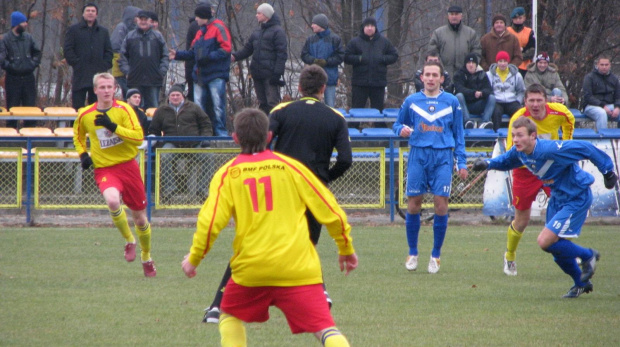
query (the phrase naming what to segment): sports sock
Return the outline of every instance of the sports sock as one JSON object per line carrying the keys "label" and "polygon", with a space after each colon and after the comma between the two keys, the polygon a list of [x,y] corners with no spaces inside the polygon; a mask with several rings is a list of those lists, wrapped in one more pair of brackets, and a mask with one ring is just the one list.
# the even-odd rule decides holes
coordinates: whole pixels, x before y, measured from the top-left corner
{"label": "sports sock", "polygon": [[151,249],[151,230],[150,223],[147,222],[144,226],[140,226],[136,225],[136,233],[139,239],[141,250],[141,262],[145,262],[151,259],[150,251]]}
{"label": "sports sock", "polygon": [[445,237],[447,229],[448,223],[448,215],[438,216],[440,215],[435,214],[434,219],[433,225],[434,237],[434,243],[432,253],[432,258],[440,258],[441,248],[443,244]]}
{"label": "sports sock", "polygon": [[574,257],[562,257],[554,256],[554,260],[561,269],[573,279],[575,285],[582,287],[586,285],[580,279],[582,272]]}
{"label": "sports sock", "polygon": [[409,255],[418,255],[418,251],[417,246],[420,227],[420,214],[411,214],[407,213],[405,221],[406,231],[407,240],[409,248]]}
{"label": "sports sock", "polygon": [[128,223],[127,216],[122,206],[118,210],[114,211],[110,210],[110,214],[114,224],[128,243],[135,243],[135,239],[131,231],[130,227]]}
{"label": "sports sock", "polygon": [[246,331],[243,322],[237,318],[231,315],[227,314],[223,314],[220,316],[219,329],[221,337],[221,347],[247,347],[246,335]]}
{"label": "sports sock", "polygon": [[325,330],[321,337],[321,343],[326,347],[348,347],[350,346],[347,340],[337,328],[333,327],[334,328],[329,328]]}
{"label": "sports sock", "polygon": [[231,276],[231,271],[230,264],[228,264],[227,268],[222,278],[213,301],[210,307],[212,308],[215,307],[220,307],[225,287]]}
{"label": "sports sock", "polygon": [[566,239],[560,238],[557,242],[548,247],[546,251],[553,254],[554,256],[559,257],[576,258],[578,257],[584,260],[591,258],[593,254],[592,250],[587,248],[582,247]]}
{"label": "sports sock", "polygon": [[523,231],[519,231],[515,229],[513,223],[511,222],[508,228],[507,233],[507,241],[506,252],[505,257],[506,255],[506,260],[511,261],[516,261],[516,251],[523,234]]}

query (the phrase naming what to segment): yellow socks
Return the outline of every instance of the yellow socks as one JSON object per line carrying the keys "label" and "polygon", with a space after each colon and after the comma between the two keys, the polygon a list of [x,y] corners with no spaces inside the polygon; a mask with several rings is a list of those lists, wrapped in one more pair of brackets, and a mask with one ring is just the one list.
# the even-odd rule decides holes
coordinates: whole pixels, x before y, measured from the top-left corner
{"label": "yellow socks", "polygon": [[349,347],[350,345],[346,339],[337,328],[333,327],[325,330],[321,337],[321,343],[326,347]]}
{"label": "yellow socks", "polygon": [[135,243],[135,239],[131,231],[128,223],[127,216],[122,206],[118,210],[114,211],[110,210],[110,214],[114,224],[128,243]]}
{"label": "yellow socks", "polygon": [[141,250],[141,262],[145,262],[151,259],[150,251],[151,249],[151,230],[150,223],[147,222],[144,226],[136,226],[136,233],[139,239]]}
{"label": "yellow socks", "polygon": [[507,236],[507,243],[506,252],[505,256],[507,261],[515,261],[516,257],[516,250],[524,232],[517,231],[514,227],[512,222],[508,227]]}
{"label": "yellow socks", "polygon": [[244,325],[242,321],[235,317],[227,314],[223,313],[220,318],[219,328],[221,337],[221,347],[247,347],[246,337],[246,333]]}

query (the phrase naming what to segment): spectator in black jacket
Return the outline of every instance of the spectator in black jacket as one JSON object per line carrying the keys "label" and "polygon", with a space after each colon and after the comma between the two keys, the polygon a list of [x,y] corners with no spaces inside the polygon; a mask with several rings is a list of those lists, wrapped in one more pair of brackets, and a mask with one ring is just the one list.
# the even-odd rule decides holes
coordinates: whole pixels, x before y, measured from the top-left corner
{"label": "spectator in black jacket", "polygon": [[396,62],[398,58],[398,53],[389,40],[377,32],[377,23],[375,18],[370,17],[363,20],[360,35],[352,39],[346,46],[344,62],[353,66],[352,87],[352,108],[364,108],[368,99],[370,99],[370,107],[382,111],[384,106],[385,87],[387,86],[387,66]]}
{"label": "spectator in black jacket", "polygon": [[608,119],[611,121],[617,121],[620,128],[620,81],[618,77],[611,72],[611,59],[607,56],[600,56],[596,61],[596,65],[595,69],[584,77],[583,88],[582,107],[586,116],[595,121],[597,130],[607,128]]}
{"label": "spectator in black jacket", "polygon": [[[6,71],[5,87],[7,110],[14,106],[35,106],[36,102],[37,90],[35,82],[34,70],[39,66],[41,59],[41,51],[31,35],[25,31],[28,25],[26,16],[20,12],[16,11],[11,14],[11,30],[3,35],[0,44],[0,67]],[[7,121],[6,127],[18,128],[18,121]],[[36,121],[24,121],[24,126],[29,127],[36,126]]]}
{"label": "spectator in black jacket", "polygon": [[[454,93],[454,86],[452,83],[450,75],[448,71],[444,68],[444,81],[441,85],[441,88],[446,92],[450,93]],[[440,55],[438,51],[429,51],[425,58],[425,63],[432,61],[444,64],[440,61]],[[424,85],[421,79],[422,71],[420,68],[416,73],[414,79],[415,87],[418,92],[423,89]]]}
{"label": "spectator in black jacket", "polygon": [[144,111],[140,108],[141,100],[141,95],[139,90],[134,88],[135,89],[129,89],[126,94],[126,102],[131,106],[132,106],[137,117],[143,130],[144,136],[147,136],[150,122],[147,116]]}
{"label": "spectator in black jacket", "polygon": [[65,36],[64,53],[66,60],[73,68],[72,91],[72,105],[76,110],[90,104],[94,103],[97,99],[93,89],[93,78],[96,73],[106,72],[112,67],[113,51],[108,30],[97,23],[98,8],[95,4],[89,3],[83,7],[83,18],[80,22],[69,27]]}
{"label": "spectator in black jacket", "polygon": [[254,86],[257,98],[259,102],[259,108],[267,114],[280,102],[281,98],[279,88],[285,84],[283,78],[287,57],[287,38],[283,29],[280,25],[280,21],[272,6],[266,3],[262,3],[257,9],[256,17],[261,27],[253,32],[243,48],[239,51],[232,53],[231,62],[240,61],[247,58],[252,54],[252,61],[250,65],[250,72],[254,81]]}
{"label": "spectator in black jacket", "polygon": [[[193,68],[195,65],[195,60],[191,59],[184,62],[185,70],[185,78],[188,92],[187,99],[201,106],[200,95],[195,99],[194,92],[194,82],[192,74],[193,72]],[[186,41],[185,50],[190,50],[193,41],[200,27],[196,21],[194,17],[190,18],[190,22],[186,36]]]}
{"label": "spectator in black jacket", "polygon": [[456,96],[462,108],[464,128],[474,128],[474,123],[470,118],[470,113],[481,115],[482,119],[480,124],[480,128],[487,129],[493,129],[493,124],[491,121],[496,102],[492,87],[486,73],[478,64],[478,56],[474,53],[469,53],[465,58],[463,67],[456,72],[454,78],[454,85]]}

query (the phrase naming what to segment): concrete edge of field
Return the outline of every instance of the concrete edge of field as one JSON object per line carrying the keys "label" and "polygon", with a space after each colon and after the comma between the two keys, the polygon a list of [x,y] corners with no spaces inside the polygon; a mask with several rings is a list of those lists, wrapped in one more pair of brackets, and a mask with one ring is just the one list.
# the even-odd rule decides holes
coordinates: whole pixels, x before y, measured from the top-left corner
{"label": "concrete edge of field", "polygon": [[[37,210],[32,213],[32,223],[26,223],[26,214],[24,210],[0,209],[0,227],[82,227],[86,228],[101,227],[114,227],[107,211],[103,210]],[[152,227],[186,227],[195,228],[198,210],[166,210],[164,211],[154,211],[151,218]],[[404,225],[403,219],[395,213],[394,222],[390,221],[389,211],[381,210],[347,210],[347,215],[350,223],[354,226],[371,226]],[[478,210],[459,210],[450,212],[449,223],[455,225],[494,225],[503,226],[507,225],[509,218],[504,217],[496,218],[485,216]],[[587,225],[620,225],[620,217],[589,217],[586,222]],[[531,225],[544,225],[544,217],[533,215]],[[425,224],[432,224],[432,215],[423,210],[422,217]]]}

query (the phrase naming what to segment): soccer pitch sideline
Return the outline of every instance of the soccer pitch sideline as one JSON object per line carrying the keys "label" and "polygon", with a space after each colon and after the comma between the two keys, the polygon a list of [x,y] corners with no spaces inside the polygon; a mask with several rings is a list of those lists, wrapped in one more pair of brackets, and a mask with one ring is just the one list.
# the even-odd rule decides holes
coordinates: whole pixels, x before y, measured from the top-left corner
{"label": "soccer pitch sideline", "polygon": [[[433,276],[425,271],[432,243],[432,226],[423,226],[420,235],[420,268],[413,273],[405,270],[406,244],[404,226],[354,227],[352,234],[360,262],[358,269],[346,277],[338,271],[336,246],[324,231],[318,246],[328,290],[334,302],[332,312],[338,326],[354,346],[620,346],[620,259],[618,252],[620,233],[617,226],[586,226],[577,242],[599,249],[601,260],[593,279],[594,291],[577,299],[561,299],[573,283],[535,243],[540,226],[532,226],[526,231],[518,251],[518,277],[506,277],[502,271],[502,258],[505,245],[506,226],[450,226],[442,253],[441,271]],[[123,257],[123,241],[117,230],[110,228],[1,228],[0,233],[0,346],[219,346],[219,333],[216,325],[201,323],[203,310],[211,301],[231,253],[232,229],[225,229],[199,268],[196,278],[187,279],[179,266],[192,243],[192,228],[161,228],[153,230],[153,255],[158,271],[157,278],[144,278],[139,261],[126,263]],[[321,346],[310,334],[292,336],[279,309],[271,309],[272,318],[267,323],[246,325],[249,346]]]}

